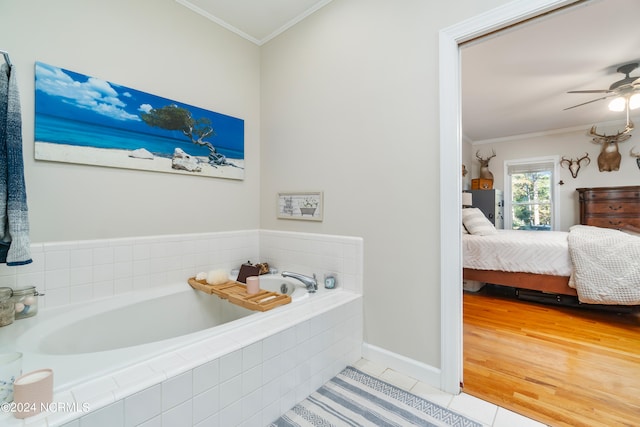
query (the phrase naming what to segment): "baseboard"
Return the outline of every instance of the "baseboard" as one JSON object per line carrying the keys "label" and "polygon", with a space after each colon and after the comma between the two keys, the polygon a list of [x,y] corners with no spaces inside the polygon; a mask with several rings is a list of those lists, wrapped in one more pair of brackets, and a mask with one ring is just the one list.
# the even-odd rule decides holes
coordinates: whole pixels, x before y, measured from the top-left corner
{"label": "baseboard", "polygon": [[418,380],[438,389],[442,389],[441,382],[441,373],[440,369],[392,352],[376,346],[366,343],[362,343],[362,357],[374,363],[387,367]]}

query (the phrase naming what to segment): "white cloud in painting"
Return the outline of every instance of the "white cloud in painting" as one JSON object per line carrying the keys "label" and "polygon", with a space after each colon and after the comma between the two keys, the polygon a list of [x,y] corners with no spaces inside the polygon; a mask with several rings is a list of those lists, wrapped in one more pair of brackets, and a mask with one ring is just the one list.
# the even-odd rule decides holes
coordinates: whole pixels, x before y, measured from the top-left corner
{"label": "white cloud in painting", "polygon": [[145,113],[149,113],[153,108],[150,104],[142,104],[138,109],[138,111],[141,111]]}
{"label": "white cloud in painting", "polygon": [[81,108],[89,109],[99,114],[123,121],[129,120],[138,121],[142,120],[137,115],[131,114],[124,110],[126,104],[120,100],[117,92],[107,81],[91,77],[85,82],[79,82],[74,80],[60,69],[46,64],[36,63],[36,69],[37,78],[36,85],[36,90],[40,90],[50,95],[62,98],[66,102]]}

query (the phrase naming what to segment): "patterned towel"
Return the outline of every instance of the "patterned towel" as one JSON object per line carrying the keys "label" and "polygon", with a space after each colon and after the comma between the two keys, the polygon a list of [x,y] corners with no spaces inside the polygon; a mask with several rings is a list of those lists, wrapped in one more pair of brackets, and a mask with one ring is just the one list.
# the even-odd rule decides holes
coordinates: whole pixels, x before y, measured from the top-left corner
{"label": "patterned towel", "polygon": [[31,263],[28,214],[24,176],[24,170],[22,148],[22,132],[20,102],[15,74],[15,66],[10,67],[5,63],[0,68],[0,262],[5,262],[9,265],[22,265]]}

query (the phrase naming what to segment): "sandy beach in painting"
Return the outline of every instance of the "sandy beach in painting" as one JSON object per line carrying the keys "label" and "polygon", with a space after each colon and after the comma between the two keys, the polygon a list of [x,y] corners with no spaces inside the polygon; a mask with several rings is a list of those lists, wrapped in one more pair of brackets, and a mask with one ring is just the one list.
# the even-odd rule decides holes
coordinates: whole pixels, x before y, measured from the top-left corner
{"label": "sandy beach in painting", "polygon": [[85,147],[35,141],[35,159],[42,160],[94,165],[121,168],[173,173],[196,176],[236,179],[244,179],[244,159],[226,159],[231,163],[240,167],[226,166],[220,166],[216,168],[206,163],[207,159],[203,157],[198,157],[202,170],[198,172],[191,172],[171,168],[172,162],[171,158],[155,157],[151,159],[142,159],[129,157],[131,150],[107,149],[91,147]]}

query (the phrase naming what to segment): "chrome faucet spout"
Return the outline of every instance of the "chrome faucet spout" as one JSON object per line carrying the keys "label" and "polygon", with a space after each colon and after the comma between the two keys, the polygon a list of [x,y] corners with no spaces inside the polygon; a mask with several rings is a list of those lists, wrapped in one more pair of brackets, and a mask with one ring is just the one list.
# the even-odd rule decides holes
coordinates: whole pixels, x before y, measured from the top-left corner
{"label": "chrome faucet spout", "polygon": [[289,277],[298,280],[304,284],[309,293],[313,293],[318,289],[317,282],[315,273],[312,277],[296,273],[287,271],[283,271],[281,274],[282,277]]}

